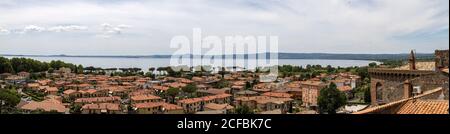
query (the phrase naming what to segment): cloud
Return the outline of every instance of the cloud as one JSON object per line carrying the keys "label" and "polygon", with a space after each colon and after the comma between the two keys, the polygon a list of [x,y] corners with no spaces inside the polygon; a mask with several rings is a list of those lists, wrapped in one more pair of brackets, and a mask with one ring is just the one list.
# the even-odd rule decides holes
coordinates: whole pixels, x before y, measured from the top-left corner
{"label": "cloud", "polygon": [[85,26],[71,25],[67,25],[69,26],[57,26],[49,28],[48,31],[57,32],[68,32],[77,31],[85,30],[89,29]]}
{"label": "cloud", "polygon": [[121,24],[119,25],[113,25],[108,23],[104,23],[99,26],[101,26],[101,30],[102,30],[100,34],[96,35],[98,37],[105,38],[109,38],[114,35],[118,35],[122,34],[122,33],[124,30],[133,27],[130,25]]}
{"label": "cloud", "polygon": [[[189,37],[192,33],[192,28],[200,27],[205,35],[216,35],[221,37],[229,35],[276,35],[280,37],[279,48],[281,52],[328,52],[351,53],[395,53],[406,52],[410,49],[415,49],[419,52],[431,52],[435,49],[448,48],[449,0],[255,0],[230,0],[222,1],[200,0],[175,0],[162,2],[157,0],[136,1],[122,0],[107,1],[97,0],[69,0],[62,2],[58,0],[43,0],[39,1],[27,0],[6,0],[5,4],[0,4],[0,25],[6,27],[11,34],[18,28],[21,32],[24,26],[34,25],[33,32],[39,31],[38,26],[44,26],[41,34],[47,34],[51,31],[69,32],[74,31],[81,31],[80,28],[68,28],[66,24],[75,24],[79,26],[89,27],[88,32],[75,32],[69,36],[54,34],[55,38],[45,38],[53,40],[48,47],[61,46],[55,54],[67,52],[82,53],[86,51],[76,52],[70,46],[64,47],[67,43],[86,44],[96,44],[87,46],[93,51],[106,51],[104,46],[108,46],[114,52],[125,52],[122,50],[134,50],[133,54],[137,53],[142,54],[165,52],[169,53],[173,50],[163,44],[169,44],[172,37],[178,35],[185,35]],[[35,50],[44,48],[33,48],[30,44],[43,39],[38,37],[32,37],[22,40],[18,40],[2,38],[1,50],[17,51],[25,49]],[[127,32],[127,36],[107,41],[96,38],[89,38],[95,35],[102,38],[110,38]],[[76,35],[81,39],[68,41],[65,39],[72,39]],[[125,42],[128,48],[122,48]]]}
{"label": "cloud", "polygon": [[10,31],[1,27],[0,28],[0,35],[6,35],[10,34]]}
{"label": "cloud", "polygon": [[27,26],[23,29],[23,33],[36,32],[42,32],[46,30],[44,27],[37,26],[33,25],[29,25]]}

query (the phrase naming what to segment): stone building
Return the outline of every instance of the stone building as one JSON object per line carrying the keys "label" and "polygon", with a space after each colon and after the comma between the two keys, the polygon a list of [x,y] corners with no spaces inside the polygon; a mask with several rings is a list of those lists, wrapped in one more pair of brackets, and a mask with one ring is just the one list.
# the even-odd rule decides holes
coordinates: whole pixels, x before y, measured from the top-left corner
{"label": "stone building", "polygon": [[448,60],[449,50],[436,50],[435,55],[435,62],[417,62],[414,52],[412,50],[408,60],[408,64],[402,67],[394,68],[370,68],[369,73],[371,77],[371,101],[373,106],[386,104],[419,95],[425,92],[439,87],[443,87],[443,91],[445,96],[445,99],[448,100],[448,80],[449,82],[448,72],[442,70],[448,70]]}

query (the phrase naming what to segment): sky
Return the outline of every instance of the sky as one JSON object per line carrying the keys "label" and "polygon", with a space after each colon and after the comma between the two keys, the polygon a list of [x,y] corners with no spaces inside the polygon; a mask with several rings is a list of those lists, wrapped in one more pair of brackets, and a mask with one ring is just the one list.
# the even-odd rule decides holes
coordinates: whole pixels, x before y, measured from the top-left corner
{"label": "sky", "polygon": [[193,28],[201,28],[203,36],[212,35],[222,37],[238,35],[249,36],[279,36],[278,52],[303,53],[408,53],[412,48],[421,53],[431,53],[438,49],[448,49],[449,39],[449,0],[0,0],[0,54],[34,54],[51,55],[56,54],[79,55],[141,55],[170,54],[177,50],[169,47],[172,38],[179,35],[184,35],[191,38],[193,33]]}

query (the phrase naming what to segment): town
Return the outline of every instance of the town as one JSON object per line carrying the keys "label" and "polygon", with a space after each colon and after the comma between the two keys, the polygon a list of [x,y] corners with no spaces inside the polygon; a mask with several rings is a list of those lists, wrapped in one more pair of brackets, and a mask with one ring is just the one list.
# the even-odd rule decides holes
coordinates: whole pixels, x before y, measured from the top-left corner
{"label": "town", "polygon": [[415,53],[411,51],[410,57],[397,65],[393,65],[372,63],[364,67],[336,67],[315,65],[301,66],[282,65],[278,67],[279,73],[276,81],[268,81],[259,75],[267,73],[261,69],[248,70],[237,67],[221,67],[218,72],[213,72],[211,68],[206,66],[191,67],[180,71],[174,71],[169,67],[151,68],[144,73],[140,68],[108,68],[84,67],[58,61],[47,63],[25,58],[18,58],[8,59],[0,57],[0,86],[1,114],[150,114],[337,114],[448,114],[448,60],[449,50],[436,50],[435,55],[432,60],[420,61],[415,57]]}

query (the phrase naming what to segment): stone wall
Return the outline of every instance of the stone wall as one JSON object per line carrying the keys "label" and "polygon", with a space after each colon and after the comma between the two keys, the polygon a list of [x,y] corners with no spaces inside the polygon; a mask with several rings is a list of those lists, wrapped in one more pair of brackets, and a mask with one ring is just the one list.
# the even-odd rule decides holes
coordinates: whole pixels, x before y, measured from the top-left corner
{"label": "stone wall", "polygon": [[436,50],[435,53],[435,61],[436,67],[437,69],[441,68],[445,68],[446,66],[448,69],[449,63],[449,50]]}

